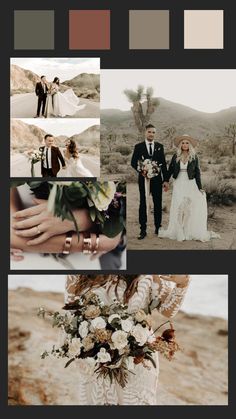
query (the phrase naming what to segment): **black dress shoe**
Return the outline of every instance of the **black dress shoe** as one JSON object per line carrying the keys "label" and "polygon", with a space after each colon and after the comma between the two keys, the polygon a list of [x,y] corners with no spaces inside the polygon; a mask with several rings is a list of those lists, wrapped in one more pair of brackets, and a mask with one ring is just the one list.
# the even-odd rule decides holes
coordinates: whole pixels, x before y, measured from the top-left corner
{"label": "black dress shoe", "polygon": [[141,240],[145,238],[147,234],[146,232],[140,232],[140,234],[138,238],[138,240]]}

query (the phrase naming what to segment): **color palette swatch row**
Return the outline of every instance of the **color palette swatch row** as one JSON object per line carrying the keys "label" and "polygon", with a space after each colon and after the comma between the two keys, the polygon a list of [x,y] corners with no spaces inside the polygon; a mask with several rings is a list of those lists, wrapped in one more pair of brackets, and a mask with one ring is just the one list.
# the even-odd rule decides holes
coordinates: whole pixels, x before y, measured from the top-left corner
{"label": "color palette swatch row", "polygon": [[[72,50],[111,50],[111,10],[69,10],[69,43],[68,48]],[[171,29],[170,20],[170,10],[129,10],[129,49],[134,50],[167,50],[171,48],[170,41],[170,33]],[[54,14],[54,10],[14,10],[14,49],[36,49],[53,50],[55,47],[54,30],[55,32]],[[184,49],[224,49],[224,10],[184,10]]]}

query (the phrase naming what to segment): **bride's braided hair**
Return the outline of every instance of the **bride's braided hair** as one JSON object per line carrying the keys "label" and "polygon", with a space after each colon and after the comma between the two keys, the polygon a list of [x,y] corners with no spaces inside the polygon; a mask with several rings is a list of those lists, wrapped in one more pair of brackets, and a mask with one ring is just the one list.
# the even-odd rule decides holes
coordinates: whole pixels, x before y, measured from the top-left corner
{"label": "bride's braided hair", "polygon": [[126,283],[126,289],[124,293],[124,304],[128,303],[129,300],[134,294],[136,292],[139,279],[139,275],[135,274],[131,275],[99,275],[93,274],[95,275],[73,275],[73,279],[75,279],[75,287],[74,292],[77,297],[86,291],[96,288],[104,286],[109,283],[107,292],[109,292],[112,285],[115,285],[115,293],[118,298],[118,291],[117,291],[119,284],[121,281]]}

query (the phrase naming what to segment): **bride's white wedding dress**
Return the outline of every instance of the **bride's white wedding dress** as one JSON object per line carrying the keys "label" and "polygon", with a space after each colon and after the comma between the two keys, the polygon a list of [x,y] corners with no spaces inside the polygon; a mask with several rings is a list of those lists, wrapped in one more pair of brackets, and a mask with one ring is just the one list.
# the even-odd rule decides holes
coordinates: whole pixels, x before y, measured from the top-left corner
{"label": "bride's white wedding dress", "polygon": [[213,238],[221,238],[218,234],[207,230],[207,202],[205,193],[200,192],[196,183],[195,179],[189,179],[187,169],[188,162],[184,163],[181,160],[180,165],[180,171],[177,178],[173,180],[173,188],[169,220],[169,224],[167,230],[161,229],[160,228],[158,236],[161,238],[167,238],[178,241],[191,240],[196,240],[204,242],[208,241]]}
{"label": "bride's white wedding dress", "polygon": [[52,87],[53,94],[51,95],[49,94],[47,98],[46,112],[46,116],[49,117],[51,116],[58,117],[72,116],[85,107],[85,105],[79,105],[79,98],[75,94],[72,89],[68,89],[63,93],[60,92],[57,84],[53,84]]}
{"label": "bride's white wedding dress", "polygon": [[[94,371],[94,362],[92,358],[88,360],[82,359],[75,361],[78,369],[78,396],[77,405],[157,405],[158,381],[159,369],[158,356],[156,352],[154,358],[157,366],[156,370],[151,363],[147,360],[146,365],[151,368],[146,368],[141,364],[135,365],[133,373],[128,372],[128,383],[124,389],[116,382],[111,383],[109,378],[98,377]],[[166,310],[170,310],[172,318],[178,311],[185,296],[187,288],[172,287],[168,281],[161,280],[161,285],[154,283],[151,275],[141,275],[136,293],[130,299],[128,305],[128,311],[132,313],[149,306],[150,302],[154,299],[163,299],[164,294],[166,297],[159,307],[160,314]],[[102,302],[106,305],[111,305],[117,297],[115,290],[115,284],[111,285],[108,280],[107,286],[92,289],[97,294]],[[76,282],[78,278],[72,275],[67,278],[65,302],[69,302],[73,301],[75,296],[74,291]],[[120,283],[117,290],[119,300],[122,302],[125,290],[125,283]]]}
{"label": "bride's white wedding dress", "polygon": [[[101,270],[99,258],[91,259],[90,255],[85,255],[81,253],[74,253],[69,255],[64,259],[56,259],[51,255],[46,255],[38,253],[32,253],[24,252],[24,259],[21,261],[15,261],[11,260],[10,267],[13,270],[20,270],[41,269],[50,270],[54,269],[57,270],[74,269],[89,270],[87,269],[96,270]],[[24,209],[30,207],[34,205],[33,200],[34,196],[30,190],[29,186],[26,184],[17,187]]]}
{"label": "bride's white wedding dress", "polygon": [[61,172],[61,176],[70,177],[93,177],[93,175],[89,170],[85,168],[82,162],[80,157],[76,159],[72,157],[68,158],[64,157],[66,164],[66,169],[62,171]]}

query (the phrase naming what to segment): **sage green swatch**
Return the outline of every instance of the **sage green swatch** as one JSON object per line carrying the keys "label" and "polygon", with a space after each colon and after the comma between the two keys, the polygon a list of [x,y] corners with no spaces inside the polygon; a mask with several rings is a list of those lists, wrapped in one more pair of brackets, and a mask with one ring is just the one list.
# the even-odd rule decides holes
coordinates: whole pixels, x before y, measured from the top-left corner
{"label": "sage green swatch", "polygon": [[54,49],[54,10],[14,10],[14,49],[30,49],[34,50],[39,49],[50,50]]}

